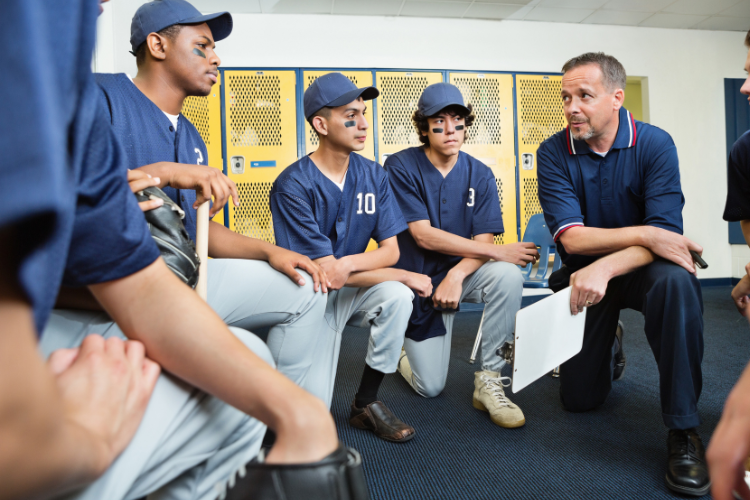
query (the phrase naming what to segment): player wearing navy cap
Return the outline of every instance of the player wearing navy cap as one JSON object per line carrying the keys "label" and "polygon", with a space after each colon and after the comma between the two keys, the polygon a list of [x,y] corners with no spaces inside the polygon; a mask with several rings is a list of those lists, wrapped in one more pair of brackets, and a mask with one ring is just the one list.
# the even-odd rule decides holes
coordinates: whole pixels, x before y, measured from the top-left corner
{"label": "player wearing navy cap", "polygon": [[[138,63],[138,73],[133,80],[124,74],[96,74],[114,130],[124,147],[126,165],[159,179],[159,185],[185,212],[185,227],[194,240],[196,229],[196,207],[206,199],[215,198],[210,215],[220,210],[230,198],[238,202],[237,187],[219,169],[208,167],[206,145],[195,127],[180,111],[187,96],[206,96],[216,81],[220,60],[215,51],[215,42],[229,36],[233,24],[229,13],[202,15],[185,0],[157,0],[142,5],[133,16],[130,41]],[[309,367],[304,360],[316,339],[311,333],[319,324],[325,310],[326,296],[316,291],[327,289],[325,273],[307,257],[256,239],[237,234],[213,220],[209,226],[208,303],[228,325],[248,329],[270,327],[268,343],[279,370],[307,389],[306,373]],[[81,324],[88,321],[86,313],[79,313]]]}
{"label": "player wearing navy cap", "polygon": [[[342,331],[347,324],[370,328],[370,338],[363,377],[351,408],[350,423],[357,427],[373,430],[377,436],[390,441],[406,441],[414,437],[414,429],[400,421],[376,396],[384,374],[395,372],[406,326],[411,312],[412,289],[427,297],[432,288],[428,277],[391,268],[398,259],[399,251],[396,235],[405,229],[406,225],[389,186],[386,173],[378,164],[355,153],[363,149],[368,129],[365,101],[373,99],[380,93],[373,87],[359,89],[341,73],[329,73],[318,78],[306,91],[304,97],[305,116],[320,137],[320,146],[316,151],[287,167],[276,180],[271,191],[271,209],[278,244],[309,256],[322,266],[331,282],[325,320],[317,333],[318,344],[311,354],[314,363],[309,375],[319,387],[313,392],[330,404],[332,396]],[[370,238],[378,242],[379,249],[365,253]]]}
{"label": "player wearing navy cap", "polygon": [[[5,159],[0,165],[0,438],[0,496],[4,498],[41,498],[60,497],[91,500],[153,497],[183,499],[216,498],[214,487],[257,452],[266,427],[248,413],[267,423],[280,434],[268,460],[278,462],[312,462],[329,454],[337,445],[335,429],[326,407],[273,369],[266,345],[249,333],[235,328],[232,334],[219,317],[165,266],[126,180],[121,149],[112,132],[90,70],[99,1],[91,0],[52,2],[37,0],[8,0],[0,3],[0,40],[5,47],[26,39],[24,56],[10,51],[0,56],[2,63],[15,68],[16,76],[0,85],[7,96],[0,104],[3,116],[14,118],[0,122],[0,143]],[[65,349],[54,351],[45,365],[37,350],[37,335],[44,327],[61,283],[88,287],[118,325],[80,340],[72,330]],[[66,43],[59,43],[60,33],[76,34]],[[159,364],[167,373],[159,377]]]}
{"label": "player wearing navy cap", "polygon": [[508,428],[519,427],[525,423],[523,412],[505,396],[500,372],[505,362],[495,351],[513,335],[516,313],[520,309],[523,278],[516,264],[530,263],[539,255],[533,243],[493,244],[494,235],[504,233],[500,204],[495,179],[489,168],[460,149],[474,120],[470,105],[466,106],[458,88],[448,83],[437,83],[427,87],[420,97],[413,120],[423,146],[410,148],[389,156],[385,163],[392,189],[409,227],[397,236],[401,252],[397,267],[430,276],[435,290],[432,297],[416,297],[398,370],[417,393],[425,397],[434,397],[441,393],[445,385],[449,366],[453,320],[461,301],[485,303],[482,344],[483,369],[475,373],[473,404],[476,408],[487,411],[495,424]]}
{"label": "player wearing navy cap", "polygon": [[564,408],[576,412],[589,411],[604,403],[611,389],[613,370],[612,350],[620,309],[631,308],[642,312],[645,318],[645,332],[659,368],[662,417],[669,430],[666,484],[671,489],[682,494],[705,495],[710,486],[701,439],[695,429],[700,423],[697,406],[702,386],[703,324],[701,291],[690,250],[702,254],[702,247],[683,236],[682,209],[684,204],[676,148],[669,134],[659,128],[637,121],[623,106],[626,71],[614,57],[600,53],[586,53],[565,63],[561,94],[568,127],[545,141],[538,150],[539,197],[546,221],[565,265],[550,276],[550,285],[555,291],[571,285],[571,310],[574,315],[588,306],[582,351],[560,367],[560,392]]}

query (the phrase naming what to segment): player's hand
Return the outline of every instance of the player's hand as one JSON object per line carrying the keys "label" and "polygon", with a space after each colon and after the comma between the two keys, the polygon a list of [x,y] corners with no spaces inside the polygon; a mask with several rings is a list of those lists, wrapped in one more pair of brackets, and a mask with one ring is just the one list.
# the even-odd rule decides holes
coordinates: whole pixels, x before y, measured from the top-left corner
{"label": "player's hand", "polygon": [[295,386],[296,392],[288,396],[295,398],[294,410],[296,414],[286,419],[292,424],[274,429],[277,437],[273,447],[266,457],[266,463],[309,463],[321,460],[332,453],[339,445],[336,428],[329,410],[322,401],[299,388]]}
{"label": "player's hand", "polygon": [[704,248],[682,235],[669,231],[663,229],[650,226],[644,226],[648,228],[648,248],[657,255],[682,267],[692,274],[696,274],[696,268],[689,251],[694,250],[701,256]]}
{"label": "player's hand", "polygon": [[524,266],[529,263],[535,263],[539,258],[539,252],[533,242],[521,242],[501,245],[488,244],[489,252],[491,258],[496,261],[501,261]]}
{"label": "player's hand", "polygon": [[218,169],[203,165],[184,164],[168,162],[162,162],[140,167],[151,175],[160,177],[165,184],[177,189],[196,190],[196,201],[192,207],[196,209],[205,202],[213,198],[214,202],[209,213],[211,218],[222,209],[231,198],[236,208],[239,206],[239,197],[236,184]]}
{"label": "player's hand", "polygon": [[731,293],[732,298],[739,312],[743,317],[747,317],[748,313],[748,305],[750,305],[750,298],[747,297],[750,295],[750,276],[745,275],[734,288]]}
{"label": "player's hand", "polygon": [[455,276],[449,271],[445,278],[438,286],[433,295],[433,303],[436,307],[440,307],[444,309],[456,309],[458,308],[462,291],[463,279]]}
{"label": "player's hand", "polygon": [[314,284],[314,291],[316,292],[320,289],[323,293],[327,293],[329,284],[325,271],[316,263],[307,257],[292,251],[276,246],[268,257],[269,265],[278,271],[286,275],[293,281],[302,287],[305,283],[305,280],[295,269],[301,269],[307,272],[312,277]]}
{"label": "player's hand", "polygon": [[97,451],[98,468],[102,473],[125,448],[133,437],[142,419],[160,372],[159,366],[145,356],[144,345],[136,341],[126,341],[116,338],[104,339],[100,336],[91,335],[85,338],[79,349],[65,349],[53,352],[48,361],[48,367],[54,376],[65,404],[66,418],[81,429],[91,438],[89,445]]}
{"label": "player's hand", "polygon": [[[128,170],[127,178],[130,188],[133,193],[136,193],[148,187],[159,186],[160,182],[160,178],[151,176],[145,172],[137,169],[135,170]],[[162,199],[157,199],[139,202],[139,206],[143,212],[145,212],[160,207],[164,203]]]}
{"label": "player's hand", "polygon": [[589,307],[597,304],[604,298],[609,280],[609,276],[599,268],[596,262],[572,274],[569,283],[572,288],[570,302],[570,309],[572,314],[575,315],[583,311],[584,307]]}
{"label": "player's hand", "polygon": [[433,288],[432,280],[429,276],[411,272],[407,272],[404,284],[411,289],[416,292],[419,297],[428,297],[432,294]]}
{"label": "player's hand", "polygon": [[328,282],[328,288],[331,290],[337,290],[344,287],[352,271],[348,259],[344,257],[340,259],[333,258],[325,261],[319,261],[320,266],[327,276]]}
{"label": "player's hand", "polygon": [[711,489],[712,496],[716,500],[733,500],[732,490],[736,491],[743,499],[750,500],[750,490],[745,482],[745,469],[744,465],[750,453],[750,372],[747,367],[727,399],[721,419],[714,432],[707,450],[706,456],[712,484]]}

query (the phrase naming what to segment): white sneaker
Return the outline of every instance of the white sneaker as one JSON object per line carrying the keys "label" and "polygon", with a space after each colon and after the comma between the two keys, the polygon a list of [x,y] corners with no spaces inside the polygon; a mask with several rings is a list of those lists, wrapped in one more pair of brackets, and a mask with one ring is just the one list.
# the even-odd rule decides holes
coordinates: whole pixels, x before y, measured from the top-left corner
{"label": "white sneaker", "polygon": [[509,400],[504,394],[503,383],[504,379],[510,381],[510,377],[501,377],[499,373],[487,370],[475,372],[475,390],[473,394],[473,404],[474,408],[487,412],[489,412],[491,420],[497,425],[506,428],[515,428],[525,425],[525,418],[523,413],[520,408]]}

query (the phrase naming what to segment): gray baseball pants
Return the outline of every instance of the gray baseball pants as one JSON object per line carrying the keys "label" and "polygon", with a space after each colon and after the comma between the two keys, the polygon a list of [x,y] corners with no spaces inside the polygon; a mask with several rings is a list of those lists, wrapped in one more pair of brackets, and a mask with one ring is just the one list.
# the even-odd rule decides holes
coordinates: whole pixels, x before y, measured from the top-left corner
{"label": "gray baseball pants", "polygon": [[[485,303],[481,346],[483,363],[482,370],[500,371],[505,364],[504,360],[496,354],[497,348],[512,338],[515,326],[515,317],[521,306],[523,283],[523,278],[519,268],[511,263],[490,261],[486,263],[464,280],[461,298],[462,302]],[[452,331],[455,313],[443,313],[442,317],[446,330],[446,335],[420,341],[405,339],[404,348],[412,370],[412,380],[407,380],[417,393],[425,397],[434,397],[440,394],[444,388],[447,378],[450,358]]]}

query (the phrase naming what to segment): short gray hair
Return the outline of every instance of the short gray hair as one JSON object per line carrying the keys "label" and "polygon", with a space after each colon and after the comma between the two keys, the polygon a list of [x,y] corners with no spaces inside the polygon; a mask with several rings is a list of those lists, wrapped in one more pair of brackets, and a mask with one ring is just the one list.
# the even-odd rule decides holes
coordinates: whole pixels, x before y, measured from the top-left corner
{"label": "short gray hair", "polygon": [[602,80],[607,89],[612,92],[619,88],[624,90],[626,85],[626,71],[620,62],[612,56],[599,52],[589,52],[573,58],[567,61],[562,68],[562,72],[565,73],[577,67],[591,64],[595,64],[599,66],[603,76]]}

